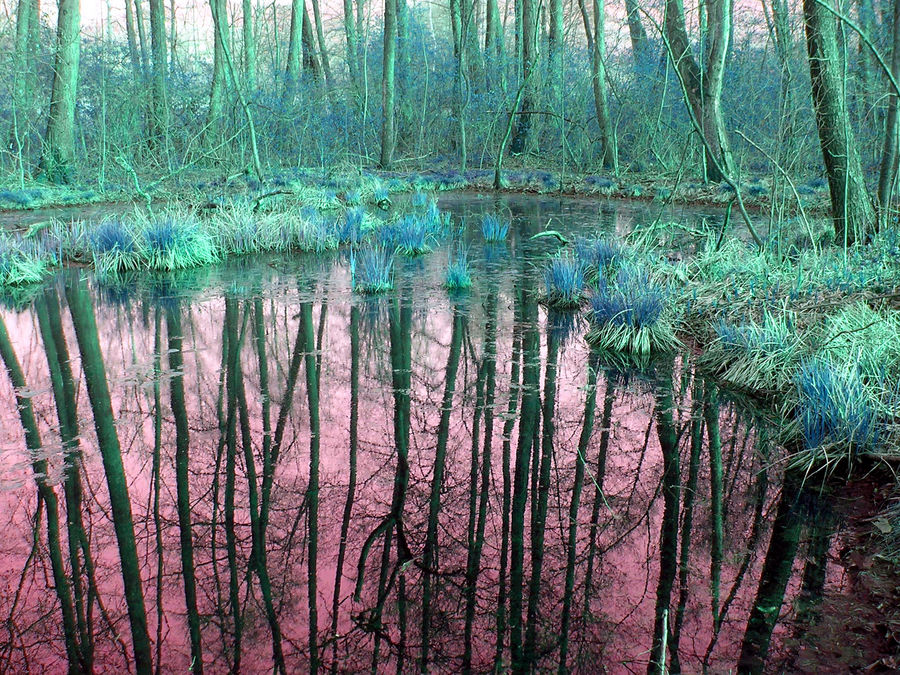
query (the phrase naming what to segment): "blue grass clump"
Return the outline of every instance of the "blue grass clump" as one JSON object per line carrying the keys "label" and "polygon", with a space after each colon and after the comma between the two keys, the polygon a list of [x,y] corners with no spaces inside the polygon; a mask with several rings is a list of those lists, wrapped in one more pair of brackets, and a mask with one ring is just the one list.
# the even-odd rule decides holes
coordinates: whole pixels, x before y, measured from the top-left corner
{"label": "blue grass clump", "polygon": [[140,257],[134,236],[130,228],[120,220],[107,220],[99,224],[89,235],[89,244],[93,257],[95,268],[102,273],[111,273],[137,269],[140,265]]}
{"label": "blue grass clump", "polygon": [[847,451],[860,451],[875,447],[879,434],[878,416],[873,398],[863,383],[858,369],[854,363],[839,366],[817,357],[813,357],[802,362],[795,377],[799,398],[797,415],[806,445],[809,450],[840,448]]}
{"label": "blue grass clump", "polygon": [[448,267],[444,286],[449,290],[464,290],[472,287],[472,279],[469,267],[468,258],[468,252],[464,247],[460,247],[455,260],[451,259]]}
{"label": "blue grass clump", "polygon": [[481,229],[484,240],[489,243],[501,242],[506,240],[510,226],[509,221],[501,218],[498,214],[485,214],[482,218],[481,225]]}
{"label": "blue grass clump", "polygon": [[360,293],[371,294],[386,292],[393,289],[393,255],[382,246],[368,246],[362,247],[351,259],[351,274],[353,289]]}
{"label": "blue grass clump", "polygon": [[343,219],[338,221],[337,232],[338,240],[340,244],[357,244],[360,240],[362,236],[362,230],[365,217],[365,213],[364,209],[358,207],[347,210]]}
{"label": "blue grass clump", "polygon": [[169,270],[182,269],[212,263],[218,259],[216,249],[209,235],[202,230],[197,223],[189,221],[181,222],[172,217],[165,217],[150,222],[143,231],[143,254],[149,268],[157,270]]}
{"label": "blue grass clump", "polygon": [[353,206],[357,206],[361,204],[362,200],[361,194],[359,190],[353,189],[355,190],[347,190],[344,194],[344,200],[347,205]]}
{"label": "blue grass clump", "polygon": [[93,252],[102,254],[116,252],[122,252],[131,253],[135,248],[134,238],[129,229],[121,220],[108,220],[99,224],[90,235],[90,242]]}
{"label": "blue grass clump", "polygon": [[588,341],[600,348],[610,351],[645,355],[655,352],[673,350],[679,346],[668,310],[668,292],[665,286],[658,282],[643,268],[622,267],[612,282],[600,278],[591,301],[589,319],[592,327],[587,336]]}
{"label": "blue grass clump", "polygon": [[599,237],[592,238],[576,237],[574,244],[575,257],[585,268],[589,282],[595,283],[608,269],[612,269],[623,257],[623,249],[618,243]]}
{"label": "blue grass clump", "polygon": [[746,193],[750,196],[757,197],[765,195],[768,191],[764,185],[756,183],[752,183],[746,187]]}
{"label": "blue grass clump", "polygon": [[565,252],[552,256],[544,271],[545,295],[545,301],[549,306],[559,309],[571,309],[579,306],[584,296],[585,282],[583,265],[575,258]]}
{"label": "blue grass clump", "polygon": [[822,177],[816,177],[807,182],[806,185],[815,190],[824,189],[827,187],[827,181]]}
{"label": "blue grass clump", "polygon": [[450,226],[450,214],[439,210],[435,199],[429,200],[422,218],[428,231],[432,236],[437,237],[447,232]]}
{"label": "blue grass clump", "polygon": [[411,256],[427,253],[432,250],[428,243],[432,235],[428,222],[425,218],[413,215],[407,215],[400,219],[393,228],[394,244],[398,252],[404,255]]}

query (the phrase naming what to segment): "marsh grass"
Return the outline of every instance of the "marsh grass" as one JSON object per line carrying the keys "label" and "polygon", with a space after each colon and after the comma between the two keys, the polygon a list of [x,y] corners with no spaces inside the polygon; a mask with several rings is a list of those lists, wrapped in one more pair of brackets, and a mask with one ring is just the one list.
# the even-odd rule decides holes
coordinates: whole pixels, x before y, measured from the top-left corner
{"label": "marsh grass", "polygon": [[99,222],[88,234],[95,269],[101,274],[111,274],[136,270],[141,266],[141,256],[132,227],[122,219],[110,219]]}
{"label": "marsh grass", "polygon": [[215,243],[209,234],[194,217],[186,214],[175,213],[151,218],[141,228],[141,253],[147,267],[153,270],[169,271],[199,266],[216,262],[219,258]]}
{"label": "marsh grass", "polygon": [[32,242],[26,243],[19,241],[13,241],[10,237],[0,234],[0,287],[14,287],[37,283],[44,280],[48,272],[48,264],[46,259],[41,256],[37,246]]}
{"label": "marsh grass", "polygon": [[445,288],[451,291],[457,291],[469,289],[473,283],[468,260],[468,250],[464,247],[459,245],[455,258],[451,257],[449,261],[444,284]]}
{"label": "marsh grass", "polygon": [[362,238],[366,214],[362,207],[348,209],[338,221],[336,234],[339,244],[349,244],[354,245],[359,243]]}
{"label": "marsh grass", "polygon": [[373,202],[381,208],[389,208],[391,205],[390,193],[388,187],[382,184],[378,184],[373,189]]}
{"label": "marsh grass", "polygon": [[623,352],[639,355],[648,355],[652,353],[672,351],[681,346],[674,331],[668,288],[646,269],[633,266],[623,266],[612,281],[601,278],[591,298],[591,308],[589,312],[590,329],[586,337],[589,343],[598,349],[613,352]]}
{"label": "marsh grass", "polygon": [[790,388],[793,375],[801,361],[809,352],[808,347],[801,338],[797,328],[796,317],[787,310],[774,312],[766,311],[761,321],[749,319],[739,325],[720,320],[714,327],[716,337],[709,345],[701,360],[702,364],[732,386],[762,396],[773,396],[784,393]]}
{"label": "marsh grass", "polygon": [[426,218],[414,214],[410,214],[403,217],[394,224],[385,228],[385,239],[382,243],[392,243],[398,253],[408,256],[415,256],[431,252],[430,242],[433,238],[432,230],[429,222]]}
{"label": "marsh grass", "polygon": [[830,472],[839,464],[853,460],[859,453],[872,450],[877,446],[882,429],[875,394],[863,381],[856,361],[837,363],[815,356],[804,360],[797,370],[795,378],[798,400],[795,411],[805,448],[790,458],[791,466],[804,469],[808,472],[821,469]]}
{"label": "marsh grass", "polygon": [[575,259],[580,262],[585,271],[585,276],[588,283],[595,284],[606,274],[614,269],[624,259],[624,251],[622,246],[613,240],[599,237],[576,237],[574,241],[574,251]]}
{"label": "marsh grass", "polygon": [[365,245],[356,252],[351,254],[351,277],[353,289],[358,292],[365,294],[375,294],[387,292],[393,289],[393,254],[387,249],[382,246]]}
{"label": "marsh grass", "polygon": [[564,251],[552,256],[544,268],[543,277],[545,289],[543,300],[547,305],[556,309],[573,309],[579,307],[585,296],[585,272],[583,264],[566,251]]}
{"label": "marsh grass", "polygon": [[482,217],[481,224],[481,231],[485,242],[490,243],[498,243],[506,240],[510,226],[510,221],[503,219],[499,214],[486,214]]}
{"label": "marsh grass", "polygon": [[428,205],[431,198],[427,193],[417,189],[412,195],[410,199],[411,207],[415,209],[423,209]]}

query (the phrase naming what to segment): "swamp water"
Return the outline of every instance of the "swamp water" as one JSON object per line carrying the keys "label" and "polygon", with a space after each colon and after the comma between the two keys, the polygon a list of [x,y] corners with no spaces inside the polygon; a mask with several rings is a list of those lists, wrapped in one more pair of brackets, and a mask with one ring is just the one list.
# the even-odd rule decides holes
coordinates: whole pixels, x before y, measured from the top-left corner
{"label": "swamp water", "polygon": [[[636,220],[656,217],[648,207],[545,198],[456,196],[440,200],[458,222],[467,219],[474,287],[467,295],[451,296],[441,287],[450,245],[423,257],[395,260],[395,292],[369,299],[351,293],[347,255],[244,258],[215,267],[109,286],[76,269],[61,274],[27,302],[0,311],[20,371],[16,390],[0,375],[0,672],[60,672],[67,660],[102,673],[161,666],[162,672],[187,672],[196,657],[208,672],[305,672],[314,663],[337,672],[547,670],[645,672],[666,655],[671,672],[779,669],[789,663],[795,636],[825,590],[842,582],[827,561],[838,526],[824,500],[784,474],[766,417],[693,373],[690,352],[657,359],[643,370],[629,370],[588,350],[581,319],[547,311],[537,303],[543,259],[556,245],[528,238],[548,225],[563,232],[627,231]],[[478,213],[508,208],[514,221],[508,242],[484,247],[477,232]]]}

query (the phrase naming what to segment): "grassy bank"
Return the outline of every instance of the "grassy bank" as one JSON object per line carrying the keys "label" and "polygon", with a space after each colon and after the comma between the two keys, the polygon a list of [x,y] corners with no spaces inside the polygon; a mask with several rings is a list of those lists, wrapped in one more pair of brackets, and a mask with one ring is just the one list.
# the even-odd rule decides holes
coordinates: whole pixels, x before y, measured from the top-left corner
{"label": "grassy bank", "polygon": [[[120,182],[107,181],[70,186],[53,186],[38,182],[0,184],[0,211],[28,210],[114,202],[176,201],[197,207],[218,208],[250,204],[255,205],[287,198],[320,208],[330,208],[390,202],[392,195],[417,191],[430,192],[467,189],[492,190],[494,186],[493,169],[476,169],[463,172],[452,169],[436,168],[422,171],[388,172],[348,170],[292,169],[275,173],[263,182],[244,174],[229,176],[184,173],[162,180],[132,176]],[[638,173],[618,176],[528,169],[505,169],[501,175],[502,190],[513,192],[597,196],[685,204],[726,204],[735,198],[734,188],[724,183],[705,184],[698,180],[678,174],[665,176]],[[827,185],[823,179],[814,176],[774,190],[771,178],[764,176],[749,176],[740,182],[742,200],[752,209],[787,203],[793,212],[822,212],[829,207]]]}

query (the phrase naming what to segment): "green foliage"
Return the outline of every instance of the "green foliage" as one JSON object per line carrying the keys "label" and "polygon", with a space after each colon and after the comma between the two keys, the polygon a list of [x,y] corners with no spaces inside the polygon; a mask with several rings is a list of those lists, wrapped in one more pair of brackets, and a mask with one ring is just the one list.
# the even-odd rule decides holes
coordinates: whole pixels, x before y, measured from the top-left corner
{"label": "green foliage", "polygon": [[0,287],[19,286],[40,282],[45,278],[48,270],[47,261],[33,245],[25,245],[21,242],[12,240],[9,236],[0,233]]}
{"label": "green foliage", "polygon": [[818,351],[836,363],[845,363],[856,361],[861,377],[870,382],[886,379],[895,381],[900,379],[900,317],[896,310],[874,310],[862,299],[839,310],[825,319],[819,339]]}
{"label": "green foliage", "polygon": [[798,335],[795,316],[788,311],[772,312],[766,311],[761,321],[750,319],[738,325],[721,320],[715,326],[716,339],[708,345],[702,360],[703,364],[726,382],[741,389],[761,395],[770,396],[786,392],[792,383],[793,374],[803,358],[810,352]]}

